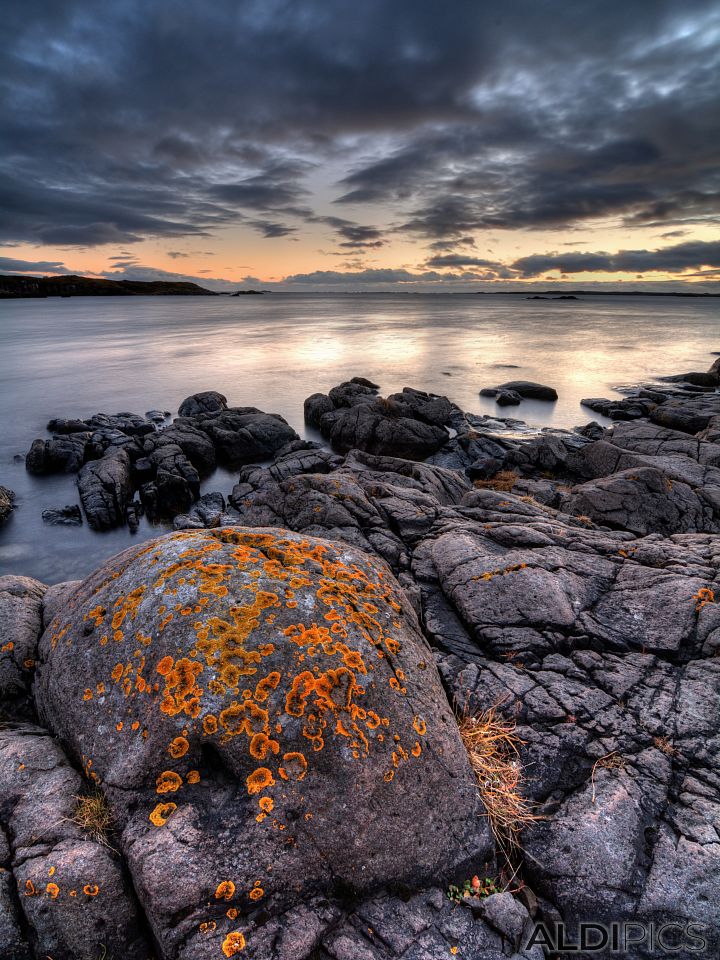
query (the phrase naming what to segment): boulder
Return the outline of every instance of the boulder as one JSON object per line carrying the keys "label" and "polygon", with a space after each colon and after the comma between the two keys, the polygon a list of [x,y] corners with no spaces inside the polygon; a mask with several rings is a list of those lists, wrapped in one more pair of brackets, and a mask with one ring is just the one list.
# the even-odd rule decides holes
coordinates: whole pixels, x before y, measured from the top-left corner
{"label": "boulder", "polygon": [[279,530],[222,529],[174,533],[119,554],[82,584],[45,632],[36,695],[41,716],[80,764],[92,758],[92,772],[108,796],[117,824],[117,837],[162,956],[204,957],[206,932],[215,944],[261,941],[266,924],[296,908],[304,898],[367,893],[386,887],[417,889],[428,882],[460,877],[492,857],[492,843],[476,785],[451,712],[412,607],[385,564],[352,548]]}
{"label": "boulder", "polygon": [[304,400],[304,418],[305,422],[314,427],[319,427],[323,415],[335,409],[334,405],[329,396],[321,393],[315,393]]}
{"label": "boulder", "polygon": [[95,530],[108,530],[125,523],[127,507],[132,498],[132,491],[130,459],[126,451],[122,449],[100,459],[89,462],[81,469],[78,479],[78,487],[82,505],[89,525]]}
{"label": "boulder", "polygon": [[181,403],[178,412],[179,416],[184,417],[191,417],[205,413],[214,413],[227,409],[227,397],[216,391],[207,391],[191,395]]}

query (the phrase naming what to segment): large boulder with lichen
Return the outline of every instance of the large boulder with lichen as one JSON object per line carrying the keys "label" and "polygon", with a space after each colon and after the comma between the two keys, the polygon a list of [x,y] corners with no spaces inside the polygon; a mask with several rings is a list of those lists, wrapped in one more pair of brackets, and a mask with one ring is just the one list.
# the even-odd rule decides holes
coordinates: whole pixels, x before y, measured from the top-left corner
{"label": "large boulder with lichen", "polygon": [[162,956],[215,957],[251,939],[268,917],[282,917],[308,898],[348,896],[390,887],[400,891],[462,875],[493,858],[489,829],[457,727],[411,605],[385,563],[345,545],[273,529],[258,531],[238,527],[177,532],[123,552],[86,580],[65,603],[42,637],[36,694],[40,715],[110,800],[120,845]]}

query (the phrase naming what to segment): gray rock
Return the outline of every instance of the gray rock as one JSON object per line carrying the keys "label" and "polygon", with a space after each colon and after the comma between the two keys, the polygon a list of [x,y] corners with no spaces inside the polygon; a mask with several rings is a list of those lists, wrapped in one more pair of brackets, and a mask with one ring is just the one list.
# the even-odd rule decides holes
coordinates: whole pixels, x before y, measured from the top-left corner
{"label": "gray rock", "polygon": [[314,427],[319,427],[323,415],[330,412],[335,409],[333,402],[328,395],[320,393],[315,393],[308,397],[304,402],[304,418],[305,422]]}

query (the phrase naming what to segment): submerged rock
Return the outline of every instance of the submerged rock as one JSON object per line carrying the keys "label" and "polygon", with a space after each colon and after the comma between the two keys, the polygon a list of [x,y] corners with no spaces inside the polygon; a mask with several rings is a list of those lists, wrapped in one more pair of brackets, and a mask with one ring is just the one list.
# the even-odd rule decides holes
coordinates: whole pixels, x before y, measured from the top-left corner
{"label": "submerged rock", "polygon": [[495,388],[485,388],[480,391],[480,395],[485,396],[495,396],[502,393],[513,392],[523,398],[550,401],[554,401],[558,399],[557,391],[552,387],[530,381],[517,380],[504,383]]}
{"label": "submerged rock", "polygon": [[82,525],[82,516],[79,506],[75,505],[67,505],[63,507],[48,509],[42,511],[42,521],[50,525],[66,525],[77,526]]}
{"label": "submerged rock", "polygon": [[43,635],[37,697],[41,715],[79,763],[92,759],[91,772],[106,792],[117,821],[119,843],[163,956],[201,957],[218,954],[222,943],[262,941],[269,918],[289,917],[302,900],[373,893],[389,885],[412,889],[467,871],[493,856],[489,831],[467,756],[411,605],[384,563],[353,548],[282,531],[233,528],[171,534],[118,555],[77,589]]}

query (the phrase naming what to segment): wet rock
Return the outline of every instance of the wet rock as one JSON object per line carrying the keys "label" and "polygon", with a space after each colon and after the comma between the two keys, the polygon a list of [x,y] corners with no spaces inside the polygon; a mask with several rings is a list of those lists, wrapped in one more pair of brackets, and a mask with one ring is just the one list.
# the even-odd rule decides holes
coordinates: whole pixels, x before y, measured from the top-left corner
{"label": "wet rock", "polygon": [[59,473],[75,473],[79,471],[85,461],[85,450],[91,435],[87,433],[74,433],[56,437],[46,440],[36,439],[26,455],[25,462],[27,471],[33,474],[40,475]]}
{"label": "wet rock", "polygon": [[335,406],[329,396],[321,393],[314,393],[304,401],[304,418],[305,422],[314,427],[319,427],[323,415],[334,410]]}
{"label": "wet rock", "polygon": [[329,392],[328,396],[334,408],[351,407],[368,403],[373,403],[377,395],[377,389],[364,381],[355,379],[341,384],[332,388]]}
{"label": "wet rock", "polygon": [[294,429],[279,415],[263,413],[256,408],[231,408],[216,414],[208,414],[193,421],[199,428],[208,435],[215,448],[218,460],[231,466],[237,466],[269,459],[288,442],[299,439]]}
{"label": "wet rock", "polygon": [[162,424],[170,417],[170,413],[166,411],[156,410],[151,410],[146,412],[145,417],[150,421],[156,424]]}
{"label": "wet rock", "polygon": [[387,403],[393,407],[393,415],[407,417],[440,427],[447,424],[453,412],[454,406],[446,397],[427,393],[407,387],[404,387],[402,392],[390,395],[387,399]]}
{"label": "wet rock", "polygon": [[320,422],[320,430],[337,451],[344,452],[354,448],[381,456],[396,456],[404,458],[421,460],[439,450],[448,439],[448,433],[444,428],[432,425],[407,417],[395,417],[387,414],[385,408],[373,402],[335,410],[324,415]]}
{"label": "wet rock", "polygon": [[93,529],[100,530],[111,529],[124,523],[128,504],[132,498],[132,491],[130,458],[125,450],[120,450],[105,457],[88,463],[81,469],[78,479],[78,485],[82,506],[89,524]]}
{"label": "wet rock", "polygon": [[122,431],[114,428],[102,428],[93,432],[88,442],[85,452],[85,460],[99,459],[107,454],[123,449],[127,452],[132,463],[141,457],[143,449],[140,438],[135,435],[128,435]]}
{"label": "wet rock", "polygon": [[212,472],[216,466],[216,456],[214,447],[212,442],[206,433],[188,422],[172,423],[172,425],[146,438],[144,445],[144,450],[147,455],[164,446],[173,445],[179,448],[201,475],[206,475]]}
{"label": "wet rock", "polygon": [[508,406],[519,405],[522,401],[522,397],[516,390],[499,390],[495,395],[496,403],[500,406]]}
{"label": "wet rock", "polygon": [[[375,891],[391,883],[412,888],[468,870],[472,864],[492,858],[492,844],[464,749],[413,611],[385,565],[349,547],[273,530],[261,532],[237,529],[175,533],[120,554],[81,586],[43,636],[37,696],[40,713],[77,759],[93,757],[92,771],[106,791],[119,827],[117,838],[163,955],[202,956],[202,924],[212,920],[219,938],[242,928],[250,945],[254,934],[253,905],[262,906],[266,919],[283,915],[307,897]],[[237,924],[225,914],[230,906],[241,913]]]}
{"label": "wet rock", "polygon": [[173,444],[167,444],[157,448],[148,458],[155,471],[154,480],[143,485],[140,490],[140,495],[143,506],[149,518],[153,521],[169,519],[188,510],[199,496],[200,482],[199,474],[179,447]]}
{"label": "wet rock", "polygon": [[67,505],[60,508],[47,509],[42,512],[42,521],[50,525],[63,525],[78,526],[82,524],[82,516],[79,505]]}
{"label": "wet rock", "polygon": [[89,432],[89,425],[88,421],[77,419],[68,419],[58,418],[52,419],[48,422],[47,427],[48,432],[59,434],[67,434]]}
{"label": "wet rock", "polygon": [[115,430],[130,436],[142,437],[155,431],[155,425],[138,414],[123,412],[112,415],[98,413],[89,419],[88,424],[92,430]]}
{"label": "wet rock", "polygon": [[219,492],[212,492],[202,496],[190,512],[176,517],[174,521],[174,529],[203,528],[217,528],[226,510],[225,497]]}
{"label": "wet rock", "polygon": [[192,417],[199,414],[220,412],[227,409],[227,397],[216,391],[207,391],[192,395],[184,400],[180,405],[178,412],[180,417]]}
{"label": "wet rock", "polygon": [[554,401],[558,399],[557,391],[552,387],[530,381],[517,380],[504,383],[495,388],[484,388],[479,393],[484,396],[495,396],[500,392],[512,391],[524,398],[549,401]]}
{"label": "wet rock", "polygon": [[4,486],[0,486],[0,523],[4,522],[9,516],[13,508],[15,496],[13,492]]}

